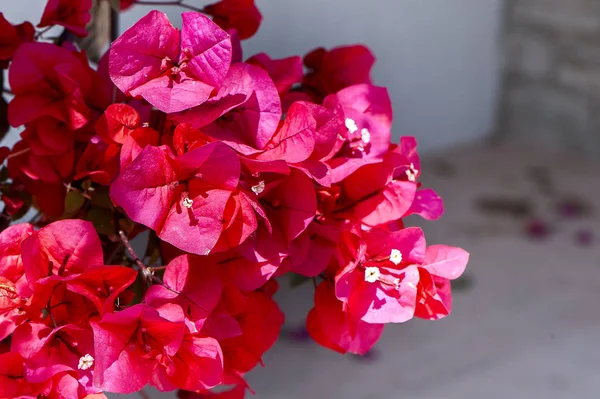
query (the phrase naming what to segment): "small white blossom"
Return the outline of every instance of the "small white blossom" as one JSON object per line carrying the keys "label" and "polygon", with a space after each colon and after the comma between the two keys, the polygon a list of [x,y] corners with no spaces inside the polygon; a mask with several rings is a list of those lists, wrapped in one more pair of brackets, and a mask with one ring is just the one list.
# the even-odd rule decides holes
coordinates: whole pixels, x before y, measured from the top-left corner
{"label": "small white blossom", "polygon": [[366,144],[370,143],[371,135],[368,129],[364,128],[362,129],[361,130],[361,140]]}
{"label": "small white blossom", "polygon": [[258,195],[264,191],[265,187],[265,183],[264,181],[260,181],[258,184],[251,187],[252,191],[257,195]]}
{"label": "small white blossom", "polygon": [[346,118],[345,121],[345,125],[350,132],[352,134],[359,130],[358,129],[358,128],[355,121],[354,120],[350,118]]}
{"label": "small white blossom", "polygon": [[413,163],[411,163],[409,167],[410,168],[406,170],[406,174],[408,178],[409,181],[414,182],[416,181],[417,175],[419,171],[416,169]]}
{"label": "small white blossom", "polygon": [[402,253],[397,249],[392,249],[391,252],[389,259],[390,261],[396,265],[397,265],[402,262]]}
{"label": "small white blossom", "polygon": [[379,268],[375,267],[366,267],[365,270],[365,281],[370,283],[374,283],[375,282],[379,279],[380,273]]}
{"label": "small white blossom", "polygon": [[78,369],[82,370],[86,370],[92,367],[94,363],[94,359],[90,354],[86,354],[79,359]]}
{"label": "small white blossom", "polygon": [[186,208],[191,209],[193,204],[193,200],[188,197],[185,197],[182,201],[182,205]]}

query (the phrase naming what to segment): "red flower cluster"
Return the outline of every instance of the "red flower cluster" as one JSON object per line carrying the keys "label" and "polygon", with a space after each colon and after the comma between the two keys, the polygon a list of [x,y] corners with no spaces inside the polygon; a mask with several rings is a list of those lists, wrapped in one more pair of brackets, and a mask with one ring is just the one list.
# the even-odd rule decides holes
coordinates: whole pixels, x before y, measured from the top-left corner
{"label": "red flower cluster", "polygon": [[[378,341],[385,323],[402,323],[414,317],[437,320],[451,312],[450,280],[462,275],[469,256],[463,249],[438,245],[427,247],[421,229],[404,227],[402,219],[413,213],[434,221],[444,211],[440,196],[418,183],[421,168],[414,138],[404,137],[391,144],[392,107],[386,89],[372,85],[369,72],[375,59],[365,46],[315,50],[303,58],[274,59],[260,53],[242,62],[238,40],[254,35],[262,18],[253,1],[223,0],[202,10],[182,13],[182,30],[175,29],[162,12],[152,11],[116,40],[96,71],[89,66],[85,54],[61,36],[56,42],[48,43],[28,22],[15,27],[1,18],[0,60],[9,66],[9,82],[14,97],[8,105],[8,119],[13,127],[24,126],[19,143],[0,152],[8,167],[0,180],[3,205],[0,228],[0,397],[103,398],[102,392],[131,393],[149,384],[163,391],[181,389],[181,397],[243,397],[248,387],[243,377],[276,341],[284,319],[274,299],[278,278],[291,272],[315,283],[315,305],[306,318],[308,331],[316,342],[335,351],[364,354]],[[61,25],[75,34],[84,36],[90,2],[51,0],[39,26]],[[146,231],[149,235],[145,254],[139,259],[128,240]],[[39,212],[29,223],[7,225],[33,208]],[[208,391],[217,385],[233,385],[233,390],[218,394]],[[136,2],[122,1],[123,9]]]}

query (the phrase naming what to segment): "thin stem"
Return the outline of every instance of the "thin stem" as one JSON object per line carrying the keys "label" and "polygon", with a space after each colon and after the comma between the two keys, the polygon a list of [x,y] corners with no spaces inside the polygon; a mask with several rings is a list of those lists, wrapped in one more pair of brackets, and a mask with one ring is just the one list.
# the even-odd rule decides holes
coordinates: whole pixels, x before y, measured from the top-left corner
{"label": "thin stem", "polygon": [[144,391],[144,389],[143,389],[139,391],[138,392],[139,396],[143,399],[151,399],[149,395]]}
{"label": "thin stem", "polygon": [[67,184],[68,183],[64,183],[64,185],[68,192],[69,191],[73,191],[77,192],[84,198],[89,201],[93,200],[92,199],[92,197],[90,195],[83,191],[77,188],[72,186],[71,183]]}
{"label": "thin stem", "polygon": [[135,0],[135,4],[143,5],[160,6],[177,6],[188,9],[194,11],[200,12],[204,12],[204,9],[189,5],[183,3],[183,0],[163,1],[159,1],[155,2],[153,1],[139,0]]}
{"label": "thin stem", "polygon": [[137,255],[124,232],[120,229],[119,235],[123,244],[133,259],[135,263],[139,269],[142,273],[145,279],[149,282],[152,277],[152,273],[143,263]]}
{"label": "thin stem", "polygon": [[38,31],[35,35],[35,39],[37,39],[41,37],[42,35],[46,33],[54,27],[52,24],[51,26],[49,26],[40,31]]}
{"label": "thin stem", "polygon": [[162,286],[169,291],[179,295],[193,303],[197,306],[202,310],[208,313],[207,310],[187,296],[185,293],[175,290],[168,286],[159,278],[153,275],[153,270],[161,269],[164,267],[157,267],[153,268],[149,267],[146,267],[136,254],[124,232],[120,229],[119,235],[123,244],[129,253],[134,259],[134,261],[138,267],[142,272],[143,275],[149,283],[154,283]]}
{"label": "thin stem", "polygon": [[54,326],[54,328],[56,328],[58,327],[54,317],[52,313],[52,308],[50,305],[50,300],[48,300],[48,303],[46,307],[46,311],[47,311],[50,318]]}
{"label": "thin stem", "polygon": [[30,150],[30,148],[26,148],[26,149],[19,151],[15,153],[12,153],[6,157],[6,160],[22,155],[28,153]]}
{"label": "thin stem", "polygon": [[164,270],[168,267],[166,266],[157,266],[155,267],[149,267],[147,268],[151,270],[151,272],[152,272]]}

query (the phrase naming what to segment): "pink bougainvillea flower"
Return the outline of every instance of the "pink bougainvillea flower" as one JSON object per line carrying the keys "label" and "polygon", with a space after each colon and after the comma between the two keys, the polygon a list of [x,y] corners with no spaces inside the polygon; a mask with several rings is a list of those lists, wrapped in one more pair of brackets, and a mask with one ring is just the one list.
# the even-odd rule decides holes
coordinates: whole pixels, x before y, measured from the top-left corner
{"label": "pink bougainvillea flower", "polygon": [[119,152],[120,146],[116,144],[108,145],[98,137],[93,137],[88,144],[75,165],[75,173],[74,180],[78,180],[89,177],[91,181],[103,185],[108,185],[118,175],[119,167]]}
{"label": "pink bougainvillea flower", "polygon": [[27,298],[31,295],[31,291],[25,277],[25,273],[21,255],[21,243],[33,233],[33,227],[29,224],[18,224],[9,227],[0,233],[0,341],[8,336],[22,323],[26,321],[27,316],[23,309],[24,302],[23,298]]}
{"label": "pink bougainvillea flower", "polygon": [[239,34],[237,30],[233,28],[229,29],[225,29],[230,36],[232,45],[232,56],[231,63],[239,63],[243,61],[243,51]]}
{"label": "pink bougainvillea flower", "polygon": [[419,278],[418,265],[422,264],[425,252],[425,238],[420,228],[407,228],[393,233],[375,228],[367,232],[362,232],[360,239],[353,232],[347,235],[345,248],[351,260],[336,276],[336,296],[343,301],[348,312],[354,317],[369,323],[398,323],[407,321],[414,316]]}
{"label": "pink bougainvillea flower", "polygon": [[83,272],[96,267],[103,266],[103,254],[100,240],[92,223],[81,220],[62,220],[50,224],[38,231],[34,232],[22,242],[22,257],[25,273],[30,286],[40,279],[52,275],[60,276],[66,273],[74,274]]}
{"label": "pink bougainvillea flower", "polygon": [[[106,314],[101,320],[91,322],[94,333],[94,340],[97,356],[94,377],[95,385],[109,391],[117,393],[129,393],[138,391],[149,383],[162,390],[172,390],[176,388],[199,390],[210,388],[221,382],[223,356],[217,341],[211,338],[186,334],[183,312],[178,305],[167,305],[158,309],[143,304],[139,304],[119,312]],[[121,370],[128,370],[124,374]]]}
{"label": "pink bougainvillea flower", "polygon": [[316,122],[315,139],[315,145],[314,150],[310,157],[311,159],[319,161],[325,161],[332,158],[341,147],[344,141],[339,134],[345,131],[345,119],[343,107],[339,102],[331,102],[323,106],[307,102],[301,102],[304,106],[308,108]]}
{"label": "pink bougainvillea flower", "polygon": [[72,148],[70,148],[62,154],[47,156],[39,156],[32,151],[29,155],[28,166],[27,170],[30,177],[43,183],[56,183],[60,184],[64,181],[68,181],[74,169],[74,152]]}
{"label": "pink bougainvillea flower", "polygon": [[230,36],[207,17],[197,12],[186,12],[182,14],[182,28],[181,33],[173,27],[164,13],[157,11],[152,11],[126,31],[111,45],[109,65],[110,77],[117,87],[126,94],[133,96],[141,96],[161,111],[168,113],[179,112],[204,103],[214,91],[218,90],[226,75],[231,62],[232,50]]}
{"label": "pink bougainvillea flower", "polygon": [[115,301],[123,291],[127,289],[136,279],[138,273],[134,269],[122,266],[103,266],[105,267],[94,268],[83,273],[68,281],[66,285],[68,290],[84,297],[91,301],[101,315],[114,310],[115,305]]}
{"label": "pink bougainvillea flower", "polygon": [[401,177],[409,181],[415,182],[419,179],[421,172],[421,165],[419,156],[417,152],[417,143],[415,137],[406,136],[400,137],[400,143],[392,151],[400,156],[402,158],[398,161],[399,165],[395,172],[395,177],[400,179]]}
{"label": "pink bougainvillea flower", "polygon": [[424,189],[416,191],[413,202],[410,209],[406,213],[404,217],[414,214],[420,215],[422,217],[427,220],[436,220],[441,217],[444,211],[444,207],[442,199],[433,189]]}
{"label": "pink bougainvillea flower", "polygon": [[[415,308],[419,308],[419,317],[437,319],[449,314],[451,303],[449,285],[444,285],[444,280],[450,280],[459,277],[465,269],[469,256],[467,252],[459,248],[435,245],[425,249],[425,239],[422,231],[418,228],[408,228],[395,232],[391,232],[375,228],[367,232],[362,232],[363,241],[348,235],[346,250],[355,262],[350,261],[336,276],[336,296],[347,305],[347,311],[367,322],[374,323],[405,322],[417,314]],[[440,289],[438,294],[437,288],[438,284]]]}
{"label": "pink bougainvillea flower", "polygon": [[122,144],[126,136],[130,135],[132,132],[140,126],[140,115],[134,108],[126,104],[111,104],[104,112],[97,122],[96,125],[96,133],[103,141],[110,144],[115,143]]}
{"label": "pink bougainvillea flower", "polygon": [[446,245],[434,245],[427,248],[423,262],[419,269],[420,279],[415,316],[421,318],[433,320],[439,319],[448,315],[452,309],[452,298],[450,281],[460,277],[464,271],[469,259],[469,254],[461,248],[445,246]]}
{"label": "pink bougainvillea flower", "polygon": [[379,161],[388,150],[391,136],[392,111],[390,99],[386,89],[364,84],[352,86],[326,98],[324,104],[331,106],[338,104],[342,105],[345,116],[345,133],[341,133],[344,141],[339,148],[339,152],[328,163],[332,170],[333,183],[340,181],[360,167],[366,164]]}
{"label": "pink bougainvillea flower", "polygon": [[[290,165],[303,172],[321,186],[327,187],[331,186],[333,177],[330,166],[325,162],[336,152],[336,147],[341,147],[341,141],[337,132],[342,131],[344,124],[343,112],[340,106],[332,110],[307,102],[298,102],[291,105],[289,110],[297,104],[302,104],[308,109],[315,121],[314,138],[315,143],[313,150],[308,159]],[[314,131],[310,129],[305,132],[310,134]]]}
{"label": "pink bougainvillea flower", "polygon": [[176,121],[189,123],[196,128],[202,128],[203,132],[227,144],[240,153],[248,155],[256,153],[263,149],[271,139],[280,123],[282,112],[278,92],[273,82],[269,76],[262,68],[247,64],[233,64],[229,70],[218,93],[204,104],[189,111],[172,117]]}
{"label": "pink bougainvillea flower", "polygon": [[302,234],[308,238],[308,244],[306,256],[302,258],[290,260],[290,270],[303,276],[310,277],[316,277],[326,270],[337,247],[339,231],[336,227],[320,224],[313,221]]}
{"label": "pink bougainvillea flower", "polygon": [[8,61],[12,58],[14,53],[21,44],[23,43],[32,41],[35,31],[34,27],[31,23],[27,22],[17,25],[13,25],[5,19],[3,13],[0,13],[0,69],[6,68]]}
{"label": "pink bougainvillea flower", "polygon": [[343,303],[336,298],[333,282],[323,281],[318,286],[315,293],[315,306],[309,313],[307,319],[307,329],[312,339],[320,345],[341,353],[347,352],[362,355],[368,352],[379,339],[384,329],[384,324],[370,324],[358,319],[354,319],[349,313],[343,311]]}
{"label": "pink bougainvillea flower", "polygon": [[43,116],[27,125],[25,130],[21,134],[23,140],[27,142],[32,152],[38,156],[61,155],[66,153],[73,148],[74,140],[74,133],[65,122],[48,116]]}
{"label": "pink bougainvillea flower", "polygon": [[48,0],[38,27],[45,27],[55,25],[61,25],[76,35],[82,37],[87,36],[86,26],[91,20],[90,10],[92,6],[92,0]]}
{"label": "pink bougainvillea flower", "polygon": [[0,233],[0,275],[14,283],[20,296],[24,297],[28,297],[30,293],[25,277],[25,270],[23,264],[21,252],[21,243],[34,232],[33,226],[27,223],[23,223],[10,226]]}
{"label": "pink bougainvillea flower", "polygon": [[221,278],[218,273],[217,265],[204,257],[193,255],[181,255],[171,261],[167,267],[163,279],[164,285],[155,285],[150,288],[145,296],[146,303],[154,307],[160,306],[166,303],[175,303],[180,305],[184,311],[184,316],[200,331],[204,322],[214,309],[221,298],[222,290]]}
{"label": "pink bougainvillea flower", "polygon": [[346,119],[345,123],[348,131],[347,142],[348,147],[346,151],[342,151],[351,156],[379,156],[388,151],[391,135],[391,127],[393,116],[391,103],[387,89],[367,84],[349,86],[338,92],[335,97],[343,107]]}
{"label": "pink bougainvillea flower", "polygon": [[366,164],[346,177],[341,183],[330,190],[321,190],[323,194],[327,193],[330,197],[327,201],[335,199],[336,203],[323,209],[322,213],[337,220],[346,219],[360,221],[363,225],[376,226],[389,223],[399,219],[407,213],[413,204],[415,195],[416,184],[412,182],[394,180],[395,159],[387,154],[382,162]]}
{"label": "pink bougainvillea flower", "polygon": [[[289,255],[290,243],[304,232],[315,216],[317,207],[314,184],[306,175],[299,171],[294,170],[286,177],[264,185],[264,191],[259,190],[259,198],[266,215],[264,220],[260,222],[256,233],[249,237],[240,248],[240,252],[249,259],[261,262],[267,261],[273,265],[278,265],[279,260]],[[270,224],[265,223],[265,219]]]}
{"label": "pink bougainvillea flower", "polygon": [[182,309],[179,321],[172,321],[168,318],[161,317],[158,311],[144,304],[139,304],[117,313],[107,313],[100,321],[90,321],[94,334],[94,346],[98,355],[95,360],[94,384],[102,389],[117,393],[129,393],[138,391],[152,381],[155,370],[159,365],[159,358],[174,356],[180,348],[185,332]]}
{"label": "pink bougainvillea flower", "polygon": [[121,146],[119,155],[120,165],[120,170],[124,170],[142,151],[147,146],[155,146],[159,144],[160,140],[160,134],[155,130],[148,127],[139,127],[126,136],[125,137]]}
{"label": "pink bougainvillea flower", "polygon": [[0,276],[0,340],[3,340],[12,334],[18,326],[27,321],[27,315],[23,310],[25,303],[18,292],[15,283],[5,278]]}
{"label": "pink bougainvillea flower", "polygon": [[284,316],[273,299],[261,292],[251,292],[245,296],[245,307],[242,312],[235,316],[242,330],[242,334],[232,338],[224,339],[220,341],[223,350],[225,374],[224,384],[237,384],[241,376],[255,367],[261,360],[262,356],[277,340],[284,320]]}
{"label": "pink bougainvillea flower", "polygon": [[[33,295],[28,301],[26,311],[30,319],[41,322],[49,326],[85,323],[97,310],[92,302],[83,296],[73,292],[69,288],[68,283],[77,277],[77,274],[74,275],[70,274],[65,276],[60,276],[54,275],[40,279],[34,283],[32,287]],[[98,286],[95,288],[102,288]]]}
{"label": "pink bougainvillea flower", "polygon": [[254,3],[254,0],[221,0],[219,2],[205,6],[203,11],[207,14],[212,16],[215,23],[225,30],[230,29],[235,29],[238,33],[241,40],[252,37],[257,31],[262,20],[262,15]]}
{"label": "pink bougainvillea flower", "polygon": [[18,353],[14,352],[0,353],[0,397],[7,398],[13,398],[25,396],[30,393],[32,388],[25,378],[25,370],[22,356]]}
{"label": "pink bougainvillea flower", "polygon": [[[240,189],[232,194],[226,207],[223,217],[225,221],[222,234],[214,249],[215,253],[235,248],[244,242],[258,227],[259,220],[267,217],[254,192],[243,190]],[[252,187],[261,187],[260,183]]]}
{"label": "pink bougainvillea flower", "polygon": [[80,58],[67,49],[48,43],[25,43],[15,52],[9,73],[10,86],[15,96],[9,104],[9,120],[12,126],[16,127],[30,122],[44,115],[51,116],[59,120],[66,122],[71,129],[77,129],[83,127],[88,121],[90,110],[86,104],[85,99],[86,95],[91,95],[92,83],[88,66],[83,64]]}
{"label": "pink bougainvillea flower", "polygon": [[66,371],[73,372],[81,377],[86,376],[91,381],[92,369],[80,367],[80,361],[85,355],[89,355],[91,359],[95,359],[92,330],[69,325],[53,328],[41,323],[30,322],[20,326],[13,335],[11,350],[22,355],[25,360],[25,374],[28,381],[34,383],[41,383],[48,380],[55,374]]}
{"label": "pink bougainvillea flower", "polygon": [[223,215],[230,196],[237,186],[240,173],[239,159],[233,151],[222,143],[211,143],[177,157],[173,156],[170,151],[163,148],[147,146],[113,183],[110,191],[112,199],[123,208],[130,218],[155,230],[161,239],[183,250],[197,254],[207,255],[217,242],[223,229]]}
{"label": "pink bougainvillea flower", "polygon": [[269,75],[273,81],[280,95],[283,95],[288,92],[296,84],[301,82],[303,76],[302,61],[300,57],[296,56],[280,59],[272,59],[265,53],[259,53],[250,58],[245,62],[262,67]]}
{"label": "pink bougainvillea flower", "polygon": [[240,290],[245,291],[251,291],[256,290],[264,286],[267,281],[272,278],[279,268],[280,262],[279,257],[265,261],[259,261],[248,259],[242,255],[236,254],[230,251],[222,254],[222,257],[227,259],[219,262],[227,272],[229,277]]}
{"label": "pink bougainvillea flower", "polygon": [[76,173],[73,179],[77,180],[87,177],[100,184],[107,185],[115,178],[120,170],[124,170],[142,150],[147,145],[158,145],[160,139],[157,131],[148,127],[140,127],[140,115],[134,108],[126,104],[111,104],[97,121],[96,126],[97,137],[92,138],[78,162],[75,169]]}
{"label": "pink bougainvillea flower", "polygon": [[62,399],[66,398],[87,399],[106,399],[105,395],[97,393],[92,394],[88,394],[84,386],[69,372],[62,372],[56,374],[46,381],[39,384],[33,384],[32,389],[26,398],[31,398],[44,397],[50,399]]}
{"label": "pink bougainvillea flower", "polygon": [[213,338],[188,334],[183,338],[181,347],[175,356],[171,358],[172,366],[168,369],[158,368],[153,385],[163,391],[171,391],[178,388],[189,390],[203,390],[214,387],[222,382],[223,358],[223,354],[219,343]]}
{"label": "pink bougainvillea flower", "polygon": [[[66,190],[65,184],[62,181],[53,183],[43,182],[32,172],[29,164],[30,154],[27,145],[24,141],[20,141],[15,144],[11,153],[13,156],[7,160],[8,175],[13,180],[13,184],[17,183],[26,189],[28,193],[32,195],[37,205],[42,212],[50,216],[59,217],[63,214],[65,204]],[[24,202],[17,192],[7,195],[3,195],[3,200],[8,206],[8,210],[16,213],[24,206]]]}
{"label": "pink bougainvillea flower", "polygon": [[269,220],[280,225],[283,236],[288,242],[298,237],[308,226],[316,214],[316,195],[314,186],[310,180],[303,174],[292,170],[289,176],[267,191],[261,198],[264,207]]}
{"label": "pink bougainvillea flower", "polygon": [[268,144],[264,153],[258,155],[256,159],[263,161],[285,160],[288,163],[299,163],[309,158],[315,148],[317,123],[309,107],[299,101],[292,105],[288,111],[284,122]]}
{"label": "pink bougainvillea flower", "polygon": [[369,49],[362,45],[355,45],[335,48],[328,51],[322,48],[316,49],[311,52],[304,57],[304,63],[311,71],[303,78],[303,85],[312,92],[321,98],[339,91],[349,86],[366,83],[371,83],[370,71],[375,61],[375,58]]}
{"label": "pink bougainvillea flower", "polygon": [[[394,175],[394,179],[403,181],[416,182],[419,180],[421,169],[420,159],[417,153],[417,143],[415,137],[401,137],[400,144],[395,148],[389,156],[394,159],[395,166]],[[442,216],[444,209],[443,202],[440,196],[432,189],[423,189],[417,191],[411,207],[404,216],[408,216],[413,214],[417,214],[427,220],[435,220]],[[397,157],[391,154],[397,154]]]}

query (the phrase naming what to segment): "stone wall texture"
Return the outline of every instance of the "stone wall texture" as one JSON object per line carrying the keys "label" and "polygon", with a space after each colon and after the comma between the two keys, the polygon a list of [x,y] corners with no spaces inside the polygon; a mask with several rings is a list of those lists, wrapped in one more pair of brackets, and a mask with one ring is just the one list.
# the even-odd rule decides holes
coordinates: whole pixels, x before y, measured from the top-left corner
{"label": "stone wall texture", "polygon": [[503,90],[499,115],[499,131],[504,136],[516,137],[558,150],[567,150],[595,157],[600,155],[600,0],[505,0],[504,27]]}

